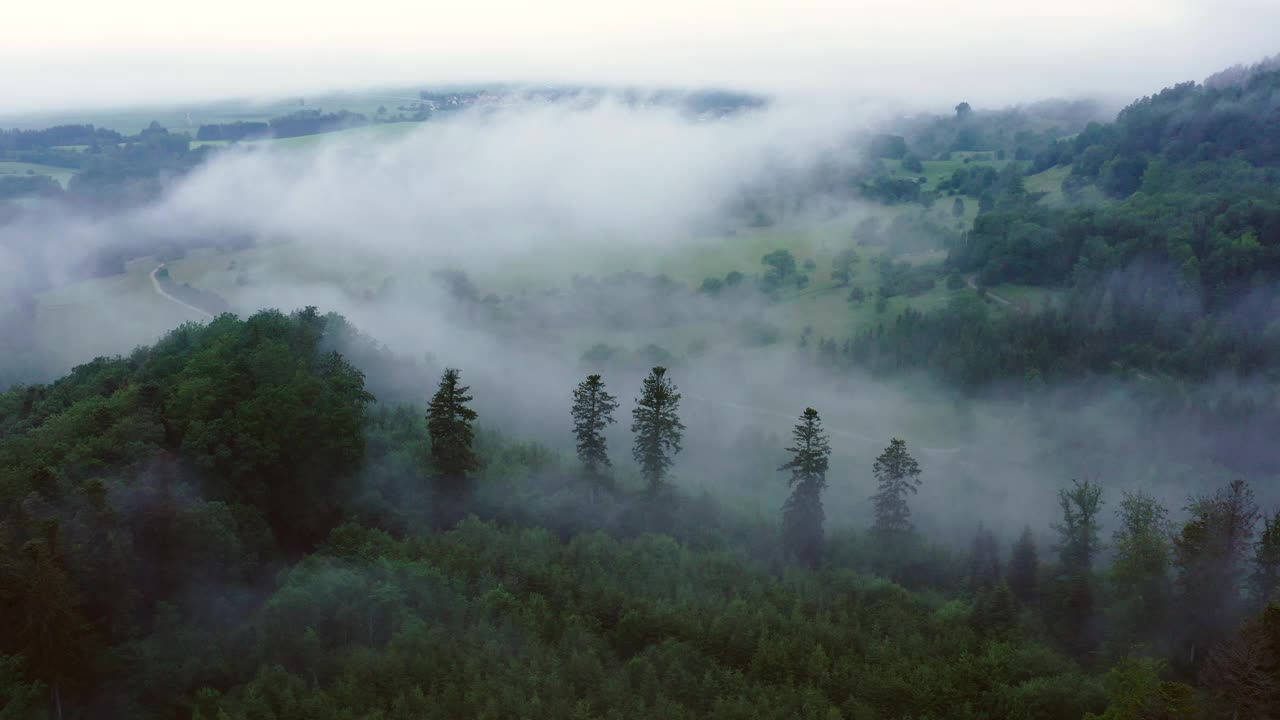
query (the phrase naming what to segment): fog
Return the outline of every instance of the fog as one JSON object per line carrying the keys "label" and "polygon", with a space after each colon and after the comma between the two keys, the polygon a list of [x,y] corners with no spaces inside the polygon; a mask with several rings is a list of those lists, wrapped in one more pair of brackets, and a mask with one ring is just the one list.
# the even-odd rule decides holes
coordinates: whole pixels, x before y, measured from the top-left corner
{"label": "fog", "polygon": [[1269,0],[1141,0],[1120,4],[1099,1],[1030,5],[1010,0],[984,0],[962,4],[927,0],[907,5],[885,2],[697,2],[593,3],[559,0],[534,6],[503,0],[447,5],[378,0],[358,4],[224,1],[212,12],[200,12],[153,0],[122,0],[108,4],[74,1],[70,3],[20,3],[5,12],[6,39],[0,58],[11,71],[0,75],[0,116],[30,111],[144,103],[170,103],[228,97],[295,95],[327,89],[429,83],[515,82],[663,86],[721,85],[748,89],[887,97],[930,108],[961,98],[986,104],[1093,92],[1126,98],[1276,52],[1273,29],[1280,25],[1280,5]]}
{"label": "fog", "polygon": [[[918,522],[951,537],[967,536],[979,520],[1011,533],[1025,523],[1046,529],[1056,514],[1056,491],[1074,478],[1094,477],[1108,486],[1113,509],[1120,488],[1152,490],[1173,507],[1227,478],[1190,422],[1151,434],[1138,389],[1121,383],[1061,388],[1032,405],[1018,399],[964,397],[925,378],[877,379],[855,373],[828,374],[801,359],[790,338],[764,348],[745,339],[739,328],[762,317],[795,325],[807,323],[756,292],[711,299],[692,290],[700,276],[759,272],[762,252],[733,210],[745,189],[800,183],[817,164],[855,158],[858,137],[879,115],[870,105],[775,106],[715,121],[695,121],[672,109],[605,102],[594,106],[536,105],[427,123],[408,136],[375,140],[355,132],[299,148],[267,144],[229,149],[173,187],[160,201],[124,214],[91,220],[36,210],[0,231],[0,283],[20,283],[43,271],[54,286],[71,281],[81,258],[96,249],[167,239],[208,248],[227,238],[251,238],[255,246],[244,252],[195,251],[171,264],[176,280],[219,293],[241,316],[271,306],[287,311],[309,305],[340,313],[399,358],[395,375],[370,374],[369,384],[386,401],[425,402],[443,365],[461,367],[484,426],[570,452],[569,391],[588,372],[599,371],[622,403],[610,446],[622,472],[629,472],[629,412],[657,344],[684,396],[685,452],[677,458],[674,483],[689,492],[708,491],[773,516],[786,490],[777,471],[795,418],[809,405],[821,411],[835,447],[826,512],[833,525],[865,527],[870,522],[871,463],[892,437],[904,437],[924,468],[924,486],[914,502]],[[102,300],[102,325],[76,329],[98,353],[123,353],[196,316],[144,287],[126,300]],[[847,227],[875,210],[843,196],[820,196],[778,207],[776,232],[827,235],[834,250],[848,242]],[[618,349],[612,356],[585,361],[582,354],[600,342]],[[474,289],[440,280],[440,271],[464,271]],[[652,274],[668,274],[671,288],[655,292]],[[629,271],[649,274],[637,280],[614,276]]]}

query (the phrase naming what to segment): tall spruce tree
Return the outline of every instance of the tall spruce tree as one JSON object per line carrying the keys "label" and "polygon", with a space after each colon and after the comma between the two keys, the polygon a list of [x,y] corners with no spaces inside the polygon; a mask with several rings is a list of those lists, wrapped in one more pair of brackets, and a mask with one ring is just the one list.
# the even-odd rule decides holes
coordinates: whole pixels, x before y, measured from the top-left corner
{"label": "tall spruce tree", "polygon": [[666,368],[659,366],[653,369],[643,382],[641,397],[636,400],[631,429],[635,436],[633,454],[651,493],[656,494],[662,489],[673,461],[672,457],[681,451],[682,432],[684,428],[677,414],[681,397],[672,381],[666,377]]}
{"label": "tall spruce tree", "polygon": [[431,448],[430,454],[433,474],[433,512],[437,528],[447,528],[455,524],[470,506],[473,490],[469,474],[480,466],[472,445],[474,435],[472,425],[478,414],[466,404],[474,398],[467,394],[470,386],[459,385],[459,370],[448,367],[444,372],[437,391],[430,402],[427,417]]}
{"label": "tall spruce tree", "polygon": [[1033,534],[1029,525],[1027,525],[1011,549],[1008,571],[1008,582],[1012,592],[1024,605],[1033,605],[1039,600],[1039,558]]}
{"label": "tall spruce tree", "polygon": [[619,407],[615,397],[607,392],[599,374],[591,374],[573,390],[573,405],[571,411],[577,443],[577,455],[581,462],[594,500],[602,488],[608,484],[607,468],[611,467],[604,430],[614,422],[613,411]]}
{"label": "tall spruce tree", "polygon": [[878,491],[873,497],[875,515],[874,534],[884,545],[893,544],[909,537],[913,528],[910,518],[910,509],[907,502],[907,494],[916,494],[921,483],[919,479],[921,470],[917,461],[910,456],[903,440],[892,438],[890,444],[873,464],[873,473],[878,483]]}
{"label": "tall spruce tree", "polygon": [[806,408],[793,430],[793,446],[785,449],[792,454],[792,459],[780,467],[778,471],[790,471],[789,486],[792,492],[783,505],[783,540],[786,551],[806,565],[813,566],[820,562],[824,540],[823,522],[825,518],[820,494],[826,487],[826,478],[831,450],[818,413],[812,408]]}

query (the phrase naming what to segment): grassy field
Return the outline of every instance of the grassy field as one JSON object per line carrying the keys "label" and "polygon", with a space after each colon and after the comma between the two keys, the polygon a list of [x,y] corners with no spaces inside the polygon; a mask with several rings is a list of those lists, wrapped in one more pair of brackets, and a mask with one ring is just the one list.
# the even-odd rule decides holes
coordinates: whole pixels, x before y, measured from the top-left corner
{"label": "grassy field", "polygon": [[[884,251],[880,247],[860,247],[852,236],[853,221],[847,219],[818,223],[801,229],[743,228],[732,234],[690,239],[671,245],[675,250],[641,249],[585,253],[570,249],[541,248],[535,257],[506,256],[477,265],[429,257],[382,259],[356,247],[343,257],[305,252],[301,246],[280,243],[232,253],[199,253],[168,263],[173,280],[216,292],[232,300],[248,288],[269,287],[271,283],[338,286],[356,294],[377,289],[388,277],[407,284],[445,266],[464,269],[483,293],[493,292],[500,296],[567,287],[574,275],[599,275],[627,271],[663,274],[696,289],[707,276],[721,278],[735,270],[749,277],[762,273],[761,257],[774,250],[787,248],[810,278],[809,287],[784,291],[763,319],[782,328],[789,339],[798,339],[801,329],[809,325],[816,334],[842,337],[896,315],[908,305],[925,312],[943,306],[953,293],[940,282],[933,290],[917,297],[893,297],[883,315],[874,311],[879,275],[873,260]],[[854,248],[860,258],[851,285],[863,288],[869,298],[858,308],[848,304],[849,287],[837,287],[831,277],[833,256],[845,248]],[[946,254],[940,251],[901,257],[912,264],[940,263]],[[683,329],[672,341],[678,347],[704,333],[697,329]],[[815,267],[810,271],[803,267],[811,259]]]}
{"label": "grassy field", "polygon": [[990,166],[998,170],[1007,165],[1007,161],[991,160],[973,160],[970,156],[984,156],[990,153],[953,153],[951,160],[922,160],[923,172],[912,172],[904,169],[901,162],[896,160],[886,161],[891,177],[902,178],[906,177],[915,178],[924,177],[926,180],[925,189],[935,190],[942,181],[950,178],[955,170],[966,167]]}
{"label": "grassy field", "polygon": [[[926,294],[890,298],[885,311],[876,312],[874,299],[881,280],[874,260],[884,249],[858,245],[852,235],[853,219],[840,219],[796,229],[761,228],[670,244],[671,251],[652,249],[610,254],[542,249],[536,258],[486,256],[485,264],[471,267],[439,257],[382,257],[356,246],[317,252],[316,248],[292,243],[267,245],[234,252],[200,251],[167,263],[172,281],[219,293],[241,311],[253,310],[237,299],[274,296],[271,288],[341,288],[355,294],[376,290],[388,278],[411,285],[438,268],[462,268],[484,293],[508,295],[568,286],[574,273],[599,275],[628,270],[665,274],[695,289],[705,277],[721,277],[734,269],[750,277],[762,272],[761,256],[780,248],[791,251],[811,280],[807,288],[782,291],[777,302],[766,304],[756,320],[777,330],[779,345],[796,345],[807,327],[814,342],[819,337],[844,338],[894,318],[907,306],[926,312],[941,308],[954,296],[974,293],[973,289],[948,290],[942,279]],[[83,282],[42,295],[38,310],[41,344],[69,364],[152,340],[178,323],[200,318],[154,293],[148,274],[158,261],[147,257],[131,263],[125,275]],[[565,357],[573,358],[598,341],[630,349],[654,342],[679,356],[700,345],[735,341],[743,337],[740,328],[708,322],[644,333],[563,331]],[[859,255],[851,285],[864,289],[868,299],[855,307],[848,302],[850,287],[836,286],[831,277],[833,255],[850,247]],[[992,290],[1020,306],[1036,309],[1048,294],[1041,289],[1006,286]],[[916,265],[941,262],[946,254],[938,251],[899,258]],[[993,312],[1020,311],[992,303]],[[805,260],[813,260],[814,269],[804,269]]]}
{"label": "grassy field", "polygon": [[66,368],[101,355],[119,353],[137,345],[151,343],[166,331],[186,321],[202,319],[196,314],[155,294],[149,275],[157,263],[153,258],[142,258],[129,263],[126,274],[81,282],[46,292],[38,298],[37,313],[38,343],[44,348],[52,352],[58,362]]}
{"label": "grassy field", "polygon": [[996,285],[989,288],[990,291],[1013,304],[1021,312],[1037,312],[1047,303],[1051,305],[1059,305],[1064,297],[1064,291],[1056,290],[1043,287],[1011,284]]}
{"label": "grassy field", "polygon": [[[1053,167],[1036,174],[1025,176],[1024,185],[1029,192],[1042,192],[1046,193],[1041,202],[1052,207],[1062,207],[1073,203],[1068,202],[1061,189],[1062,182],[1071,172],[1071,166],[1064,165]],[[1105,196],[1096,186],[1091,185],[1081,190],[1079,199],[1073,204],[1102,204],[1110,201]]]}
{"label": "grassy field", "polygon": [[48,175],[65,187],[75,173],[70,169],[46,165],[30,163],[7,161],[0,161],[0,175]]}

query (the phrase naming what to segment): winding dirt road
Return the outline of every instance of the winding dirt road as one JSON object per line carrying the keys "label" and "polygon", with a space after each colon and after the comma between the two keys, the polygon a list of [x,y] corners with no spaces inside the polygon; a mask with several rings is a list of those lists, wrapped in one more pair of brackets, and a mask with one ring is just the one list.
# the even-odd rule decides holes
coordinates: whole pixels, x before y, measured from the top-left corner
{"label": "winding dirt road", "polygon": [[157,294],[200,315],[206,319],[213,319],[214,315],[202,309],[184,301],[167,292],[163,287],[156,274],[161,270],[165,268],[165,264],[162,263],[150,272],[150,277],[153,287]]}
{"label": "winding dirt road", "polygon": [[[1012,302],[992,292],[988,289],[986,292],[986,296],[996,302],[1011,307],[1015,307]],[[979,288],[976,282],[976,275],[971,274],[965,277],[968,286],[976,292]]]}

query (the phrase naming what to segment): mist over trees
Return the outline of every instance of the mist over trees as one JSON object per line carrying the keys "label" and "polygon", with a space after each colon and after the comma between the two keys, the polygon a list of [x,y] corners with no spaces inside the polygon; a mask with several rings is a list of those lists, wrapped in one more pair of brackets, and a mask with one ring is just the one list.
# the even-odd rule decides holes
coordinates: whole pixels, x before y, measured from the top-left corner
{"label": "mist over trees", "polygon": [[[317,250],[339,247],[324,232],[358,197],[370,255],[405,249],[376,239],[429,229],[456,250],[520,224],[519,241],[485,246],[503,274],[546,270],[504,254],[550,227],[597,235],[652,256],[692,225],[742,249],[736,268],[690,254],[694,268],[578,272],[562,287],[502,287],[434,259],[420,289],[375,277],[356,289],[331,292],[316,278],[291,289],[348,303],[389,328],[430,325],[429,342],[398,355],[336,313],[217,312],[124,355],[97,357],[44,384],[17,359],[52,315],[44,293],[87,272],[79,267],[2,287],[15,301],[0,323],[0,717],[277,718],[783,718],[1262,718],[1280,716],[1280,515],[1270,481],[1276,476],[1277,214],[1273,62],[1139,100],[1106,124],[1088,103],[1057,103],[992,112],[961,101],[951,113],[907,118],[844,153],[813,141],[821,162],[769,163],[765,180],[736,178],[713,214],[690,209],[668,224],[636,222],[716,184],[685,183],[679,162],[617,173],[563,171],[534,179],[551,200],[503,211],[527,186],[422,221],[397,195],[300,193]],[[187,215],[226,167],[261,173],[240,205],[280,209],[273,186],[302,187],[340,153],[286,173],[242,147],[217,166],[185,136],[154,124],[132,137],[88,125],[0,133],[0,153],[79,171],[65,190],[35,179],[0,178],[2,238],[59,238],[40,218],[73,209],[122,233]],[[270,257],[280,224],[237,235],[250,212],[180,237],[95,246],[91,273],[181,288],[165,273],[126,275],[128,262],[191,253],[214,274],[243,272],[214,250],[235,247]],[[726,136],[732,154],[756,147],[717,119],[767,110],[766,100],[733,92],[630,96],[616,108],[593,94],[550,89],[535,98],[580,100],[608,118],[666,101],[696,130],[686,145],[665,115],[652,133],[689,154]],[[468,139],[469,108],[495,112],[498,94],[425,92],[413,100],[464,124],[440,126],[448,140]],[[364,115],[306,110],[264,124],[279,137],[367,124]],[[861,211],[837,235],[788,240],[788,216],[839,210],[847,202]],[[257,138],[264,122],[201,126],[207,142]],[[954,413],[962,432],[939,433],[942,415],[903,411],[910,398]],[[568,211],[557,184],[591,188],[582,216]],[[839,316],[809,319],[809,301],[834,293]],[[615,427],[619,387],[634,393],[630,427]],[[605,202],[619,187],[636,188],[639,210]],[[44,249],[22,244],[19,264],[30,271]],[[520,180],[507,151],[488,159]],[[444,175],[459,188],[483,175]],[[549,113],[524,129],[574,117]],[[199,289],[181,295],[203,313]]]}
{"label": "mist over trees", "polygon": [[644,380],[641,394],[632,413],[633,420],[631,429],[635,437],[632,454],[640,469],[650,493],[656,495],[664,490],[670,469],[674,463],[674,456],[680,452],[684,426],[679,419],[678,412],[681,395],[672,381],[666,377],[666,368],[657,365]]}
{"label": "mist over trees", "polygon": [[831,450],[828,439],[823,431],[820,417],[813,408],[806,408],[792,433],[794,445],[786,449],[793,457],[778,470],[791,472],[788,481],[791,492],[783,506],[782,528],[783,540],[788,553],[807,565],[816,566],[821,558],[825,537],[823,526],[825,518],[821,495],[825,488]]}
{"label": "mist over trees", "polygon": [[612,412],[618,408],[615,396],[607,392],[599,374],[591,374],[574,389],[571,413],[574,421],[574,432],[577,443],[577,453],[593,498],[612,484],[607,474],[612,464],[608,456],[607,440],[603,433],[615,422]]}

